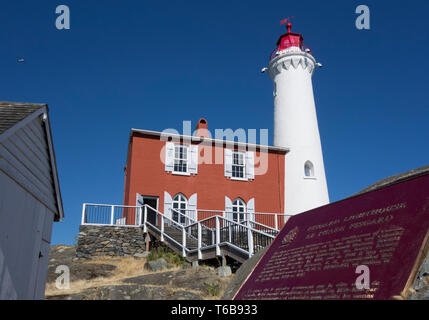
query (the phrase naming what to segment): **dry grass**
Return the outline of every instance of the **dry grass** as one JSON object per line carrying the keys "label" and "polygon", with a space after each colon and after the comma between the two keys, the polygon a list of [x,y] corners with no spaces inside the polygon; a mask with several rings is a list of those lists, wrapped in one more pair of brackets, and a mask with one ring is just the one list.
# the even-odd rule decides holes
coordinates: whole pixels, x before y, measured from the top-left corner
{"label": "dry grass", "polygon": [[[151,272],[143,268],[147,259],[137,259],[133,257],[97,257],[89,261],[92,264],[107,264],[115,266],[117,268],[112,271],[112,275],[108,277],[99,277],[92,280],[81,280],[70,282],[70,289],[57,289],[55,283],[48,283],[46,286],[45,295],[47,296],[62,295],[75,294],[87,289],[111,285],[120,285],[124,279],[143,275],[157,273],[166,271]],[[174,267],[168,270],[173,271],[182,269],[178,267]]]}

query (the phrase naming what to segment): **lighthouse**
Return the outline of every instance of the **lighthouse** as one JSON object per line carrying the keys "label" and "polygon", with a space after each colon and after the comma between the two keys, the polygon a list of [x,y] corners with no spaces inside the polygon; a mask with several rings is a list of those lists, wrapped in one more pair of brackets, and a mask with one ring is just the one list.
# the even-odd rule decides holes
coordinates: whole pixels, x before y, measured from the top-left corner
{"label": "lighthouse", "polygon": [[284,198],[285,214],[294,215],[329,203],[329,198],[325,173],[323,157],[312,85],[312,76],[316,67],[321,66],[314,58],[310,49],[303,44],[303,38],[301,34],[291,32],[292,24],[288,21],[287,26],[287,33],[281,35],[277,43],[277,47],[271,55],[268,67],[268,72],[273,82],[274,110],[274,136],[273,145],[281,147],[287,147],[290,151],[285,158],[285,187]]}

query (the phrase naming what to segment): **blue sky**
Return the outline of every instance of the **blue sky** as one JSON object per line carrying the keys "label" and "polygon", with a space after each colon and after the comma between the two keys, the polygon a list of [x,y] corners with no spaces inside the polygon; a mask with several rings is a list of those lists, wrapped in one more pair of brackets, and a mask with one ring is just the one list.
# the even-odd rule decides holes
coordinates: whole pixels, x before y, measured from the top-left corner
{"label": "blue sky", "polygon": [[[49,107],[66,218],[63,223],[54,225],[52,243],[73,243],[78,230],[83,202],[120,204],[123,196],[124,168],[130,128],[158,130],[169,128],[181,130],[182,120],[193,120],[193,126],[200,116],[208,119],[209,128],[269,128],[271,141],[273,115],[272,84],[267,74],[260,73],[284,28],[278,21],[293,15],[293,31],[301,33],[314,55],[325,66],[314,74],[313,83],[330,197],[334,201],[347,197],[381,178],[427,164],[429,155],[427,146],[429,109],[427,72],[429,64],[429,34],[426,21],[429,3],[421,1],[209,1],[63,1],[17,1],[2,1],[0,8],[0,70],[2,77],[0,88],[0,100],[48,103]],[[62,4],[69,5],[71,13],[71,30],[55,29],[55,7]],[[371,11],[371,30],[355,29],[355,8],[360,4],[368,5]],[[25,63],[17,63],[16,57],[24,57]]]}

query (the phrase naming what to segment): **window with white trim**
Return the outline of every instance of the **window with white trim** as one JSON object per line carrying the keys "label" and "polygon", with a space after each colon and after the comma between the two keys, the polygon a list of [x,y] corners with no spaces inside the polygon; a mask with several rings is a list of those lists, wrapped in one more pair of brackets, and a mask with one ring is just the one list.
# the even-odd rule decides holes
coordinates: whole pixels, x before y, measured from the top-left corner
{"label": "window with white trim", "polygon": [[305,177],[314,177],[314,167],[312,163],[313,162],[307,161],[304,166],[304,171]]}
{"label": "window with white trim", "polygon": [[245,156],[245,152],[233,151],[232,154],[232,178],[239,178],[244,179],[246,178],[245,171],[245,161],[246,157]]}
{"label": "window with white trim", "polygon": [[180,193],[173,198],[172,204],[173,206],[172,215],[172,219],[177,222],[183,224],[185,223],[187,214],[188,201],[184,195]]}
{"label": "window with white trim", "polygon": [[239,223],[244,222],[245,220],[246,205],[244,201],[242,199],[238,198],[239,199],[235,199],[232,206],[233,215],[232,216],[233,220]]}
{"label": "window with white trim", "polygon": [[178,144],[174,144],[174,167],[173,172],[178,173],[187,173],[188,171],[188,160],[189,162],[188,155],[188,146]]}

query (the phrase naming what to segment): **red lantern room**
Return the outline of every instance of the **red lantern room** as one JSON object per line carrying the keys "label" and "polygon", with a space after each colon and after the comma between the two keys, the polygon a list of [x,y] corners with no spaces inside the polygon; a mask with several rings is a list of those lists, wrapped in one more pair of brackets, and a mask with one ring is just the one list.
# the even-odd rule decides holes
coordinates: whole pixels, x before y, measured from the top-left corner
{"label": "red lantern room", "polygon": [[286,49],[290,47],[297,47],[301,48],[303,44],[303,38],[301,34],[293,33],[291,31],[292,25],[289,21],[286,26],[286,27],[288,31],[287,33],[282,35],[277,42],[277,47],[278,51],[281,51]]}
{"label": "red lantern room", "polygon": [[285,50],[291,47],[295,47],[300,49],[300,50],[308,53],[311,54],[311,50],[306,46],[305,46],[303,42],[303,38],[301,34],[291,32],[292,25],[288,19],[283,20],[288,22],[286,23],[287,33],[281,35],[277,42],[277,47],[272,53],[270,57],[270,61],[271,60],[278,54],[284,50]]}

